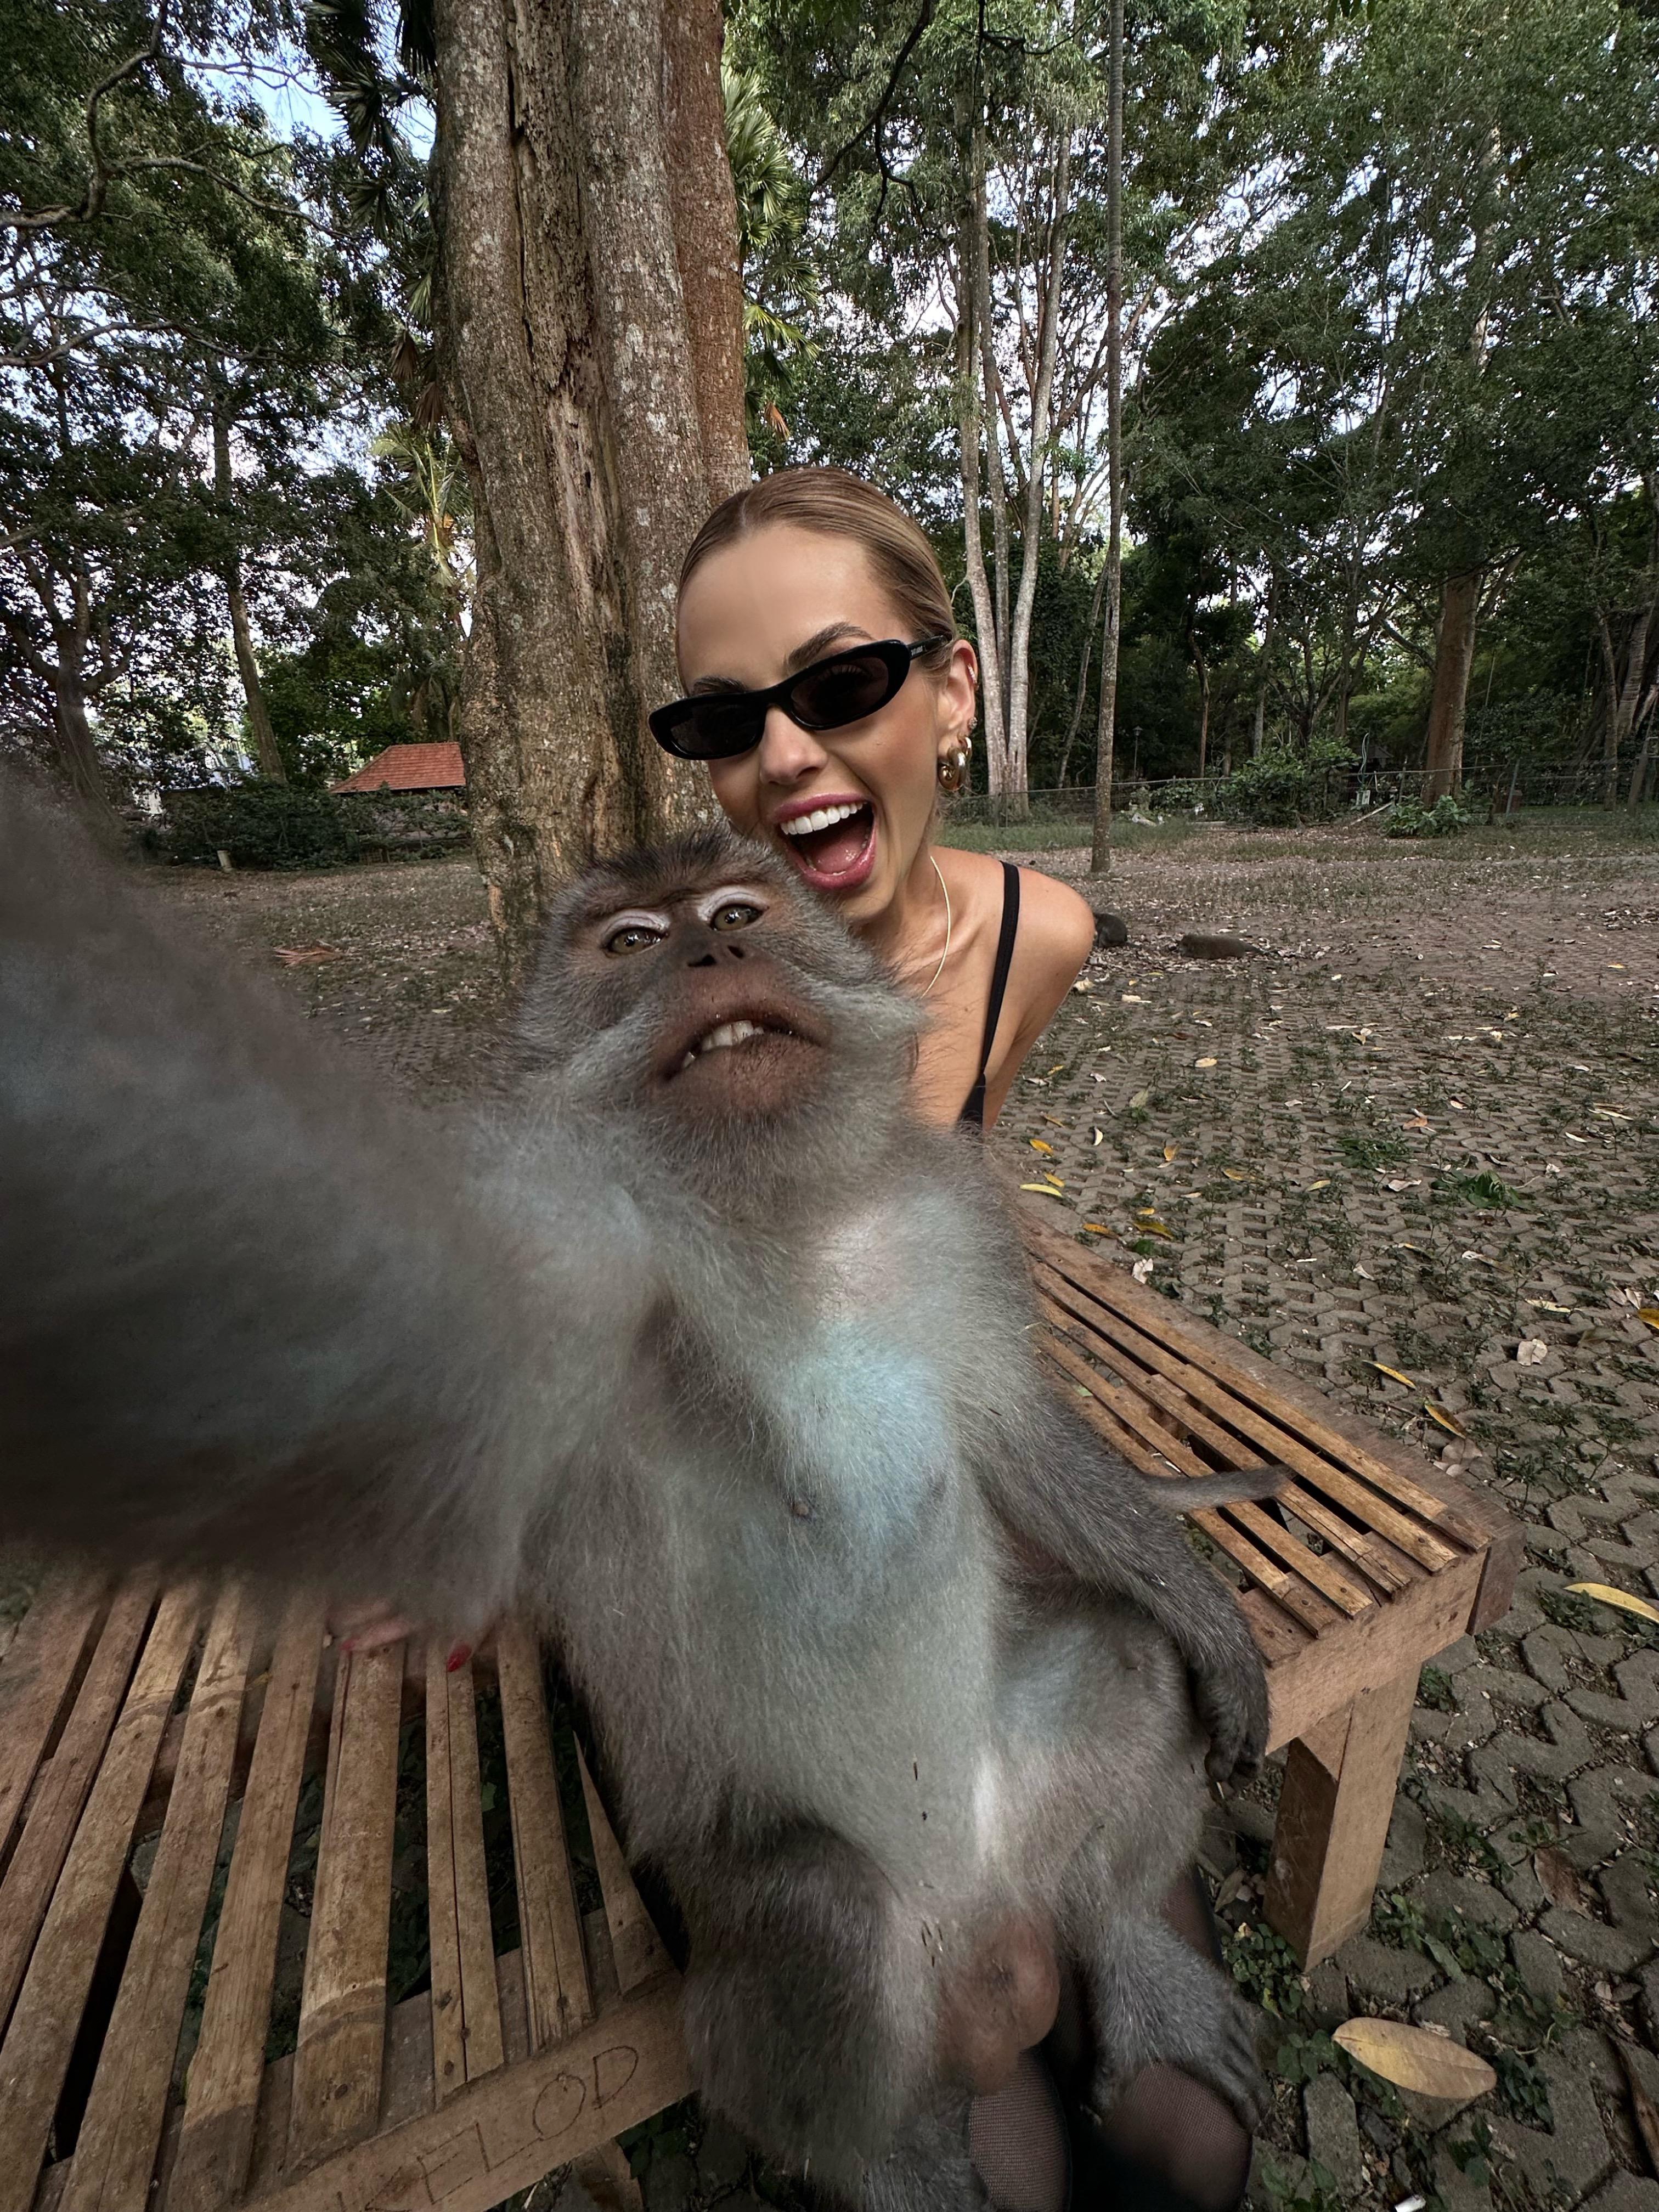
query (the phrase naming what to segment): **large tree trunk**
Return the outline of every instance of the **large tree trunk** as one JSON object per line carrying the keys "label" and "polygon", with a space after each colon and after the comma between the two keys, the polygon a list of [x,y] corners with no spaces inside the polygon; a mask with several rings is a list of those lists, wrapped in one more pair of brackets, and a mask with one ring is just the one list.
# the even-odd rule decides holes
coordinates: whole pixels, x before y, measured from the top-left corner
{"label": "large tree trunk", "polygon": [[[701,106],[696,53],[719,27],[717,14],[700,6],[665,40],[659,0],[438,0],[434,204],[440,251],[434,309],[447,412],[474,489],[477,581],[459,717],[476,845],[510,978],[523,973],[550,888],[594,853],[707,817],[713,811],[701,771],[671,762],[650,740],[644,714],[678,689],[672,646],[673,588],[684,547],[717,496],[731,488],[741,427],[742,363],[720,365],[741,333],[725,308],[691,335],[676,243],[704,254],[726,212],[732,227],[714,276],[700,264],[692,286],[719,300],[737,257],[734,207],[709,182],[725,149],[686,119]],[[667,105],[678,119],[673,137],[695,141],[686,207],[669,167]],[[665,103],[671,46],[676,93]]]}
{"label": "large tree trunk", "polygon": [[1008,495],[1002,456],[994,338],[987,190],[987,145],[982,125],[976,120],[972,137],[973,256],[970,269],[974,331],[978,342],[981,398],[988,483],[993,524],[993,593],[997,686],[994,719],[988,713],[985,722],[989,790],[1000,793],[1008,787],[1006,746],[1009,722],[1010,548],[1008,522]]}
{"label": "large tree trunk", "polygon": [[980,706],[988,767],[1001,746],[1001,675],[992,590],[984,560],[981,514],[980,411],[975,348],[975,295],[969,272],[972,250],[971,219],[964,221],[957,343],[959,455],[963,497],[964,558],[975,617],[980,672]]}
{"label": "large tree trunk", "polygon": [[665,64],[665,157],[672,187],[672,216],[708,491],[715,501],[744,487],[752,477],[744,416],[744,314],[735,196],[726,140],[726,114],[720,65],[724,24],[720,0],[663,0],[663,36]]}
{"label": "large tree trunk", "polygon": [[1256,691],[1252,726],[1251,758],[1260,758],[1263,749],[1267,702],[1270,676],[1270,658],[1275,634],[1278,584],[1277,575],[1270,573],[1265,616],[1263,636],[1260,656],[1260,676]]}
{"label": "large tree trunk", "polygon": [[[288,779],[263,692],[240,565],[233,552],[220,568],[230,615],[234,653],[244,692],[248,732],[259,776],[283,784]],[[212,424],[215,496],[228,509],[235,495],[230,456],[228,410],[223,389],[216,380]]]}
{"label": "large tree trunk", "polygon": [[1107,605],[1103,641],[1097,733],[1097,763],[1091,870],[1097,876],[1109,871],[1115,712],[1121,605],[1122,432],[1122,224],[1124,0],[1110,0],[1108,128],[1108,436],[1109,538],[1106,559]]}
{"label": "large tree trunk", "polygon": [[54,725],[56,748],[62,770],[90,827],[106,847],[119,843],[121,834],[119,821],[112,803],[93,738],[83,684],[79,671],[61,658],[53,673]]}
{"label": "large tree trunk", "polygon": [[1462,787],[1465,711],[1483,575],[1478,569],[1447,578],[1443,583],[1429,714],[1423,803],[1429,805]]}

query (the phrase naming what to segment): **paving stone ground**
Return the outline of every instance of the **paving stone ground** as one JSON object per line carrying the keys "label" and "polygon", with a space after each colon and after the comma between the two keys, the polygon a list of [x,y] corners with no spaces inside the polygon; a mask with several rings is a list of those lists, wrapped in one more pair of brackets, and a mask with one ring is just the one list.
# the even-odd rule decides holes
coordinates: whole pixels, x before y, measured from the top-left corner
{"label": "paving stone ground", "polygon": [[[1367,831],[1133,833],[1113,879],[1132,942],[1097,959],[1030,1060],[993,1140],[1003,1160],[1063,1179],[1054,1212],[1184,1304],[1491,1489],[1526,1524],[1527,1564],[1510,1618],[1425,1670],[1372,1927],[1306,1978],[1257,1919],[1277,1777],[1271,1769],[1206,1843],[1233,1972],[1267,2006],[1276,2097],[1252,2185],[1255,2204],[1310,2212],[1427,2199],[1450,2212],[1659,2212],[1659,2181],[1640,2144],[1625,2065],[1659,2104],[1659,1629],[1567,1590],[1584,1579],[1659,1601],[1659,1335],[1639,1313],[1659,1305],[1659,841],[1621,822],[1581,817],[1472,833],[1448,846],[1390,846]],[[436,1094],[467,1087],[501,1012],[479,882],[464,860],[289,878],[158,872],[153,887],[296,994],[316,1018],[373,1053],[392,1079]],[[1498,2092],[1464,2111],[1401,2098],[1343,2057],[1328,2031],[1356,2012],[1440,2027],[1496,2064]],[[717,2203],[734,2212],[784,2197],[733,2137],[682,2106],[630,2143],[648,2212]],[[1237,929],[1267,950],[1237,964],[1185,962],[1170,947],[1187,929]],[[275,951],[323,941],[343,958],[284,969]],[[1076,879],[1085,854],[1016,856]],[[27,1582],[0,1567],[0,1619]],[[562,2174],[532,2191],[539,2205],[568,2191]]]}

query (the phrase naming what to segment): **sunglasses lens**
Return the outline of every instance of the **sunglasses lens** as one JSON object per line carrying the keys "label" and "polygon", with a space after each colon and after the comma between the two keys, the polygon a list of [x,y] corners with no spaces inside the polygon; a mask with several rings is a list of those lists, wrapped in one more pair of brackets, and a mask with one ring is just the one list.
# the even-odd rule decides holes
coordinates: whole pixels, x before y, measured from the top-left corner
{"label": "sunglasses lens", "polygon": [[684,702],[684,710],[674,718],[666,736],[672,750],[688,758],[711,759],[737,755],[752,748],[760,739],[764,721],[751,701],[713,696]]}
{"label": "sunglasses lens", "polygon": [[805,672],[790,692],[791,705],[802,724],[810,729],[824,730],[842,726],[874,713],[892,696],[896,687],[893,671],[884,657],[872,653],[848,654]]}

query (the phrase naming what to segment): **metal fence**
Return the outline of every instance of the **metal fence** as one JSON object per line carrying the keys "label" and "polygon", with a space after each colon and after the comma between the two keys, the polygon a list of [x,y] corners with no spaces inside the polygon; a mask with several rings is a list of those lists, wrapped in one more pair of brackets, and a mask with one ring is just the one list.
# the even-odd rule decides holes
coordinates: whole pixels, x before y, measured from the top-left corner
{"label": "metal fence", "polygon": [[[1472,816],[1498,817],[1528,808],[1607,805],[1607,769],[1601,763],[1569,764],[1511,762],[1466,769],[1456,798]],[[1425,802],[1431,778],[1427,769],[1335,765],[1304,771],[1295,811],[1308,821],[1368,815],[1409,801]],[[1241,780],[1216,773],[1190,777],[1114,781],[1113,811],[1115,817],[1234,819],[1251,811]],[[968,793],[944,803],[944,818],[953,826],[1000,828],[1019,823],[1061,827],[1075,823],[1085,836],[1093,818],[1096,790],[1091,785],[1032,789],[1027,794]],[[1621,806],[1628,801],[1630,773],[1619,775],[1612,803]],[[1650,774],[1647,800],[1659,802],[1659,789]]]}

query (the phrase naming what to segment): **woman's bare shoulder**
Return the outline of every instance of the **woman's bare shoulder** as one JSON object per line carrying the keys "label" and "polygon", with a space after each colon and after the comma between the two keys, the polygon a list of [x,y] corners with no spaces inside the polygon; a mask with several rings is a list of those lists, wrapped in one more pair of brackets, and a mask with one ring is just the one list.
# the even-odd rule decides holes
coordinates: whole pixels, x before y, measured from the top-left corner
{"label": "woman's bare shoulder", "polygon": [[1034,981],[1038,973],[1068,986],[1087,958],[1095,944],[1095,916],[1086,901],[1070,886],[1040,870],[1027,867],[1021,870],[1021,922],[1019,940],[1030,962]]}

